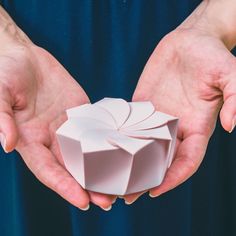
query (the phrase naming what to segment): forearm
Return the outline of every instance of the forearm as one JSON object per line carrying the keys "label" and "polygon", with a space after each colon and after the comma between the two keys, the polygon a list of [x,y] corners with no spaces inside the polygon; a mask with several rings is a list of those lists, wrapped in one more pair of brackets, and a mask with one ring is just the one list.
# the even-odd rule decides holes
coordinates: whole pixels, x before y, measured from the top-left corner
{"label": "forearm", "polygon": [[16,24],[4,9],[0,5],[0,46],[2,46],[8,42],[12,40],[15,40],[19,42],[24,44],[29,43],[31,43],[30,39],[27,36]]}
{"label": "forearm", "polygon": [[219,38],[224,42],[228,49],[232,49],[236,44],[236,0],[204,0],[198,7],[178,28],[191,28],[193,27],[203,31]]}

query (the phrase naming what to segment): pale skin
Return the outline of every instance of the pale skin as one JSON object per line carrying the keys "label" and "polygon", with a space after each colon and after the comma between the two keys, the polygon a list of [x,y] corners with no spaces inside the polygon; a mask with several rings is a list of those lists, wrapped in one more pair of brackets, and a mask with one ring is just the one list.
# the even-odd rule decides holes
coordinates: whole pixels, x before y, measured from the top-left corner
{"label": "pale skin", "polygon": [[[234,32],[236,23],[236,1],[226,1],[217,0],[213,1],[204,1],[187,20],[175,30],[162,39],[149,59],[143,71],[133,97],[134,101],[145,100],[151,100],[157,109],[171,114],[180,118],[176,151],[174,160],[165,177],[163,183],[159,186],[150,190],[149,196],[156,197],[174,188],[182,183],[195,173],[202,161],[204,157],[208,142],[214,130],[215,125],[219,112],[222,126],[227,132],[232,132],[235,126],[236,120],[236,58],[229,52],[236,44],[236,32]],[[131,204],[140,197],[143,193],[133,194],[125,197],[126,204]]]}
{"label": "pale skin", "polygon": [[[217,0],[213,1],[204,1],[186,21],[175,30],[169,34],[160,42],[147,63],[141,76],[133,97],[133,101],[144,100],[151,100],[157,109],[179,117],[180,120],[175,158],[162,184],[150,191],[150,196],[157,196],[179,185],[192,175],[198,168],[204,156],[209,139],[213,132],[217,116],[219,112],[222,125],[226,131],[231,132],[235,126],[236,116],[236,60],[229,50],[236,44],[236,36],[234,20],[236,12],[234,0]],[[26,164],[40,181],[63,197],[72,204],[82,209],[87,209],[90,202],[108,210],[117,197],[84,191],[65,169],[54,135],[56,129],[66,120],[65,109],[89,102],[88,98],[84,91],[54,57],[43,49],[34,45],[27,37],[14,23],[8,15],[0,7],[0,130],[2,134],[2,145],[6,152],[16,149],[21,155]],[[132,204],[142,193],[125,196],[126,203]]]}
{"label": "pale skin", "polygon": [[80,86],[60,64],[56,59],[45,50],[34,45],[27,37],[14,23],[4,11],[0,8],[0,117],[1,142],[5,151],[9,152],[15,149],[19,152],[27,166],[41,182],[56,192],[73,205],[83,210],[87,210],[89,206],[90,201],[99,206],[105,210],[109,210],[116,196],[111,196],[85,191],[72,177],[66,170],[63,163],[55,137],[55,131],[66,119],[65,109],[90,102],[88,97]]}

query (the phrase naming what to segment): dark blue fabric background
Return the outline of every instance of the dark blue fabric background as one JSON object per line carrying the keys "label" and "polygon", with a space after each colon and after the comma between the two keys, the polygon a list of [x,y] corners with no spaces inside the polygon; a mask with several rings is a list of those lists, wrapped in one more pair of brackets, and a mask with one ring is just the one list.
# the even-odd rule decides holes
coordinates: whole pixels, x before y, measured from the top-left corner
{"label": "dark blue fabric background", "polygon": [[[219,236],[223,235],[232,236],[236,235],[236,171],[236,151],[235,147],[236,133],[230,135],[225,133],[219,125],[211,140],[206,157],[198,172],[187,182],[174,190],[156,199],[144,196],[131,206],[127,206],[119,199],[111,211],[106,213],[93,205],[87,213],[77,210],[37,181],[26,167],[17,153],[6,155],[1,151],[0,168],[0,236],[114,236],[118,235],[129,236]],[[18,24],[30,37],[37,44],[48,50],[62,63],[84,88],[93,102],[106,96],[130,99],[143,67],[153,49],[161,38],[167,33],[173,29],[196,7],[200,0],[167,0],[163,1],[127,0],[102,0],[98,1],[86,0],[3,0],[2,4]]]}

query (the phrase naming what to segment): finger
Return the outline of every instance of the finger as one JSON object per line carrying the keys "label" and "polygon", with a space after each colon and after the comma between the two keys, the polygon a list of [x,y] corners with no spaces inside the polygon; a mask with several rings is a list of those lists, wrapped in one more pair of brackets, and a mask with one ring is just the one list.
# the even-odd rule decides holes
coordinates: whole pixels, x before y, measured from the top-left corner
{"label": "finger", "polygon": [[236,123],[236,74],[234,77],[230,77],[227,81],[227,82],[223,89],[224,101],[223,107],[222,108],[220,114],[221,123],[224,129],[229,132],[232,132],[235,127]]}
{"label": "finger", "polygon": [[141,191],[143,192],[140,192],[132,194],[126,195],[123,197],[125,201],[125,204],[130,205],[134,203],[139,197],[143,195],[146,191]]}
{"label": "finger", "polygon": [[[143,195],[143,194],[147,192],[147,189],[146,191],[142,191],[137,193],[126,195],[123,197],[125,199],[125,203],[128,205],[133,204],[136,200],[137,202],[137,199]],[[176,148],[175,153],[177,149],[177,147],[178,147],[180,143],[180,139],[177,139],[176,142]]]}
{"label": "finger", "polygon": [[161,185],[150,190],[150,196],[155,197],[160,195],[174,188],[188,179],[192,175],[196,172],[205,154],[209,138],[204,135],[200,134],[195,134],[188,137],[180,144],[173,162],[168,170],[164,179]]}
{"label": "finger", "polygon": [[61,165],[60,165],[56,159],[48,149],[44,146],[40,144],[35,144],[33,143],[26,146],[17,148],[17,151],[20,153],[26,164],[36,177],[44,184],[51,189],[56,192],[65,199],[72,204],[77,207],[83,210],[87,210],[89,206],[89,195]]}
{"label": "finger", "polygon": [[90,191],[89,193],[91,202],[100,207],[104,210],[107,211],[111,210],[112,206],[112,205],[116,200],[117,197],[113,195],[109,195],[93,192]]}
{"label": "finger", "polygon": [[[102,209],[107,211],[111,209],[111,205],[115,202],[116,198],[114,195],[107,195],[90,191],[89,190],[90,201],[96,205],[102,208]],[[55,156],[56,156],[59,163],[60,163],[65,169],[66,167],[61,154],[59,150],[61,150],[60,149],[58,145],[58,141],[57,143],[55,138],[54,138],[51,146],[50,149]]]}
{"label": "finger", "polygon": [[[125,199],[125,203],[128,205],[130,205],[134,203],[136,200],[137,202],[137,199],[143,195],[143,194],[147,192],[148,191],[142,191],[137,193],[126,195],[123,197]],[[179,141],[180,142],[178,138],[176,141],[176,147],[180,146],[179,145]]]}
{"label": "finger", "polygon": [[18,133],[12,109],[12,105],[13,103],[12,98],[8,90],[5,86],[0,84],[0,138],[1,144],[5,152],[10,152],[14,150],[18,140]]}

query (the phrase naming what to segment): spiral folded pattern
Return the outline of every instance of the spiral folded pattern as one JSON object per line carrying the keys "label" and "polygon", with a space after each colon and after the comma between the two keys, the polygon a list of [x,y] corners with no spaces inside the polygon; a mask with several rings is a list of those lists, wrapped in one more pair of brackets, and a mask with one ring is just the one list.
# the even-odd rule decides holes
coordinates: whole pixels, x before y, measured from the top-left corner
{"label": "spiral folded pattern", "polygon": [[122,99],[105,98],[93,104],[87,104],[67,110],[68,120],[57,130],[57,134],[59,143],[64,161],[68,170],[78,181],[84,188],[99,192],[122,195],[143,190],[160,184],[169,165],[173,156],[173,149],[176,136],[177,118],[155,110],[151,102],[131,102],[129,103]]}

